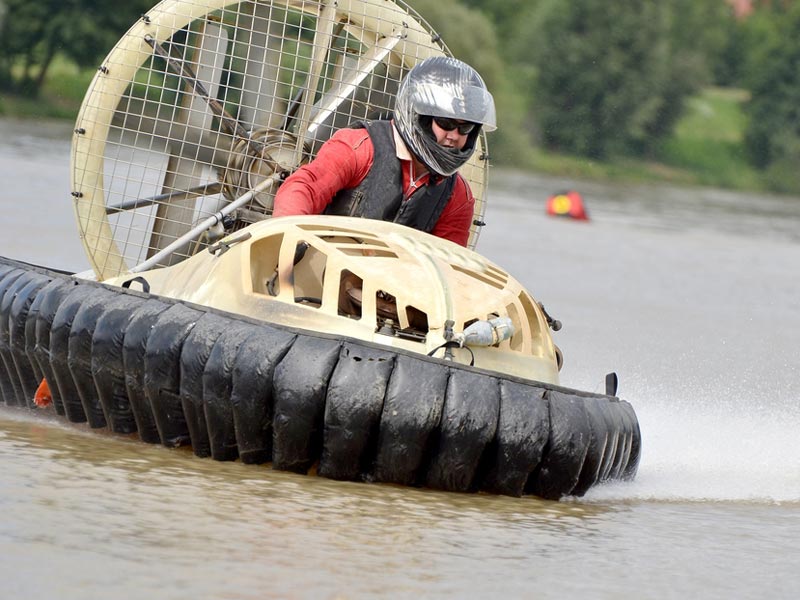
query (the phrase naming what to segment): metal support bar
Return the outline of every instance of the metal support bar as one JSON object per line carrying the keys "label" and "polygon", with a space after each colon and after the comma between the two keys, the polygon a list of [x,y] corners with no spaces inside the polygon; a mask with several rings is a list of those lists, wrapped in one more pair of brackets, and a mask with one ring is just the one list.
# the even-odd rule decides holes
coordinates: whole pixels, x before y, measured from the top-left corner
{"label": "metal support bar", "polygon": [[106,206],[106,214],[109,215],[124,211],[148,206],[166,201],[181,200],[217,194],[221,192],[223,187],[221,183],[216,182],[195,187],[188,190],[181,190],[157,195],[141,199],[138,198],[125,201],[115,205]]}
{"label": "metal support bar", "polygon": [[257,194],[269,189],[280,179],[281,175],[276,173],[261,182],[253,189],[244,194],[212,215],[188,232],[145,261],[130,269],[130,273],[142,272],[156,265],[182,246],[198,237],[205,231],[220,222],[226,216],[251,200]]}

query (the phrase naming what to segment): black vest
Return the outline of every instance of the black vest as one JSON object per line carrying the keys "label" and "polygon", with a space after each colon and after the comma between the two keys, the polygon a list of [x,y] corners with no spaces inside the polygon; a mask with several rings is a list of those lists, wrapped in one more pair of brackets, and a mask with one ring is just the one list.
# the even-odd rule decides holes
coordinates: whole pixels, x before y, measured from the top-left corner
{"label": "black vest", "polygon": [[415,190],[407,200],[403,201],[403,193],[401,161],[397,158],[393,131],[391,121],[377,120],[357,123],[353,128],[366,128],[374,148],[373,164],[363,181],[356,187],[340,191],[325,210],[325,214],[352,216],[395,222],[427,232],[432,231],[452,194],[457,174],[444,178],[431,177],[427,184]]}

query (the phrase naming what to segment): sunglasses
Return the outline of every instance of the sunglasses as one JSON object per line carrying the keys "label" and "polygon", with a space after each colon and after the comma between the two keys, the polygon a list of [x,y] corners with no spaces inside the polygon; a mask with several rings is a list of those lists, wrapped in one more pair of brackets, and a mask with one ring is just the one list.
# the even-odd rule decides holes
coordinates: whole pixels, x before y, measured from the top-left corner
{"label": "sunglasses", "polygon": [[459,134],[466,135],[472,132],[478,124],[470,122],[459,122],[454,119],[442,117],[433,117],[433,121],[444,131],[451,131],[457,129]]}

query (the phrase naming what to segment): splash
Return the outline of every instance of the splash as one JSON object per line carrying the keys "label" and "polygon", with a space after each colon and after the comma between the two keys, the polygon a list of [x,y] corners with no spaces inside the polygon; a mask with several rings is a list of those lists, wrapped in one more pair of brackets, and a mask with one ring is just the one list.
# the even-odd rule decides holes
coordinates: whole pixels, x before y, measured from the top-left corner
{"label": "splash", "polygon": [[800,428],[800,415],[794,403],[765,403],[753,398],[727,396],[698,399],[691,407],[671,405],[656,401],[642,402],[636,406],[642,431],[643,453],[636,480],[630,483],[604,486],[590,492],[585,499],[590,501],[627,500],[700,501],[723,501],[769,503],[800,503],[800,446],[797,442],[797,432]]}

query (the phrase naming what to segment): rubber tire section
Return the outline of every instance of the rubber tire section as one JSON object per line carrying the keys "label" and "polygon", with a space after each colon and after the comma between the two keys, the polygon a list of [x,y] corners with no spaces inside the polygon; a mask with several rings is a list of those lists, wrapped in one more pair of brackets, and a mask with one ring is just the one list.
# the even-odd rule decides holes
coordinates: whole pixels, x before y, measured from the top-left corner
{"label": "rubber tire section", "polygon": [[141,440],[171,447],[190,444],[196,455],[255,464],[271,462],[274,469],[351,481],[374,481],[462,492],[480,491],[515,496],[530,494],[553,500],[569,495],[581,496],[598,483],[635,477],[643,447],[638,421],[631,404],[618,398],[524,380],[366,342],[289,328],[145,293],[80,280],[57,272],[0,258],[0,399],[9,406],[33,408],[32,395],[43,377],[51,388],[54,412],[70,421],[123,434],[137,433]]}

